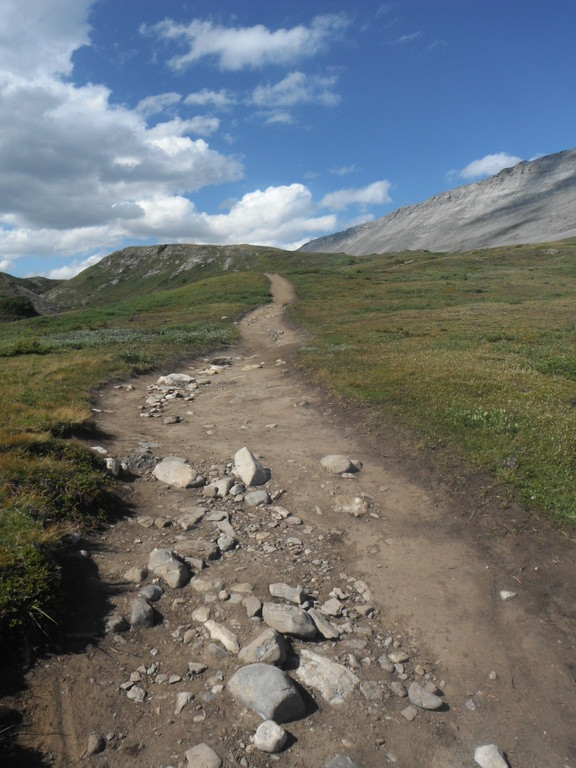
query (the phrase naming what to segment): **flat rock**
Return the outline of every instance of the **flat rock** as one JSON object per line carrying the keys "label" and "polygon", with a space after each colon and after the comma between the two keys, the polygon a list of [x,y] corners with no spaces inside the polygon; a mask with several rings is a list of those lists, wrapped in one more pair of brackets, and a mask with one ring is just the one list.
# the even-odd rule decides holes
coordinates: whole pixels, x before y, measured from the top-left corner
{"label": "flat rock", "polygon": [[212,620],[207,620],[204,625],[210,634],[211,639],[221,643],[229,652],[236,654],[239,652],[240,648],[237,638],[230,630]]}
{"label": "flat rock", "polygon": [[349,669],[307,649],[301,649],[300,665],[295,673],[303,683],[319,691],[324,699],[332,704],[341,704],[353,691],[360,681]]}
{"label": "flat rock", "polygon": [[282,664],[286,658],[287,654],[287,649],[286,642],[281,634],[271,628],[265,630],[249,644],[240,650],[238,657],[240,662],[245,665],[260,662],[270,664]]}
{"label": "flat rock", "polygon": [[176,520],[177,525],[185,531],[191,530],[193,528],[201,521],[207,512],[206,508],[200,507],[195,507],[186,511],[180,516]]}
{"label": "flat rock", "polygon": [[237,476],[246,487],[261,485],[265,484],[269,479],[269,472],[263,467],[255,456],[247,447],[243,447],[234,455],[234,469]]}
{"label": "flat rock", "polygon": [[155,548],[150,554],[148,564],[149,571],[166,582],[171,588],[180,588],[188,581],[189,575],[189,571],[186,565],[179,560],[168,550]]}
{"label": "flat rock", "polygon": [[306,599],[306,593],[300,586],[294,587],[284,583],[273,583],[269,585],[269,592],[274,597],[283,599],[296,604],[301,605]]}
{"label": "flat rock", "polygon": [[495,744],[479,746],[475,751],[474,758],[475,762],[481,766],[481,768],[508,768],[508,763],[503,756]]}
{"label": "flat rock", "polygon": [[440,708],[443,704],[442,698],[428,691],[416,682],[412,682],[408,689],[408,695],[411,702],[418,707],[429,710],[435,710]]}
{"label": "flat rock", "polygon": [[205,743],[201,743],[190,749],[185,752],[185,756],[187,761],[187,768],[221,768],[223,761],[215,751]]}
{"label": "flat rock", "polygon": [[265,720],[258,728],[253,738],[254,746],[259,750],[268,753],[275,754],[282,750],[287,741],[288,735],[282,727],[272,720]]}
{"label": "flat rock", "polygon": [[292,679],[283,671],[272,665],[260,663],[256,663],[239,668],[230,679],[228,685],[231,695],[238,701],[258,714],[265,720],[272,720],[278,723],[282,723],[298,719],[304,716],[306,711],[304,702]]}
{"label": "flat rock", "polygon": [[282,633],[305,639],[311,639],[316,635],[317,631],[316,625],[308,613],[302,609],[296,606],[267,602],[263,604],[262,617],[265,623],[270,627]]}
{"label": "flat rock", "polygon": [[247,505],[254,507],[263,504],[267,505],[271,503],[270,496],[266,490],[261,489],[261,490],[252,491],[246,494],[244,500]]}
{"label": "flat rock", "polygon": [[[197,487],[200,477],[194,468],[183,460],[176,457],[170,457],[164,459],[155,466],[152,473],[158,480],[170,486],[182,489],[192,487]],[[202,477],[202,484],[205,482]]]}
{"label": "flat rock", "polygon": [[340,635],[339,629],[330,622],[326,618],[321,612],[314,608],[310,608],[308,612],[315,624],[320,634],[326,639],[332,640],[337,639]]}

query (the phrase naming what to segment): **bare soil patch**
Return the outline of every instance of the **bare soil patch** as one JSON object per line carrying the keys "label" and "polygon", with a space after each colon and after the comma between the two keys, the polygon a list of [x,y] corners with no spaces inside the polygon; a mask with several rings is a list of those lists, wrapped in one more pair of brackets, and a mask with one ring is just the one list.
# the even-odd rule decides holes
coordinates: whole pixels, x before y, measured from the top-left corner
{"label": "bare soil patch", "polygon": [[[362,412],[345,411],[292,373],[291,365],[302,338],[285,320],[284,306],[294,299],[289,282],[272,275],[274,303],[244,318],[240,345],[225,353],[232,361],[208,377],[206,362],[194,361],[178,368],[204,379],[193,402],[175,399],[158,418],[142,416],[148,391],[159,375],[145,376],[100,393],[98,404],[99,444],[121,459],[150,446],[156,457],[181,456],[203,473],[222,474],[237,450],[246,444],[273,473],[267,487],[277,500],[269,507],[252,507],[230,500],[206,500],[201,489],[175,490],[147,474],[122,479],[122,493],[132,513],[81,545],[91,557],[72,551],[71,620],[60,651],[39,660],[25,676],[25,689],[5,700],[23,719],[9,765],[76,766],[87,760],[87,742],[92,732],[103,735],[107,747],[88,761],[100,766],[185,766],[184,752],[199,742],[208,742],[228,766],[322,766],[337,754],[346,755],[359,766],[472,766],[475,747],[495,742],[514,768],[576,768],[576,677],[574,585],[574,542],[484,489],[484,479],[436,478],[422,453],[400,443],[393,432],[373,431]],[[344,592],[351,630],[335,641],[293,641],[293,666],[302,647],[322,653],[352,669],[362,683],[343,704],[330,705],[315,691],[306,691],[307,717],[288,724],[289,746],[276,757],[252,749],[250,739],[261,719],[232,700],[225,683],[240,665],[234,653],[217,654],[192,611],[203,605],[245,645],[265,627],[230,597],[234,586],[249,581],[260,600],[270,599],[267,585],[277,581],[301,586],[320,604],[337,588]],[[113,611],[128,616],[130,604],[140,588],[123,577],[132,566],[144,567],[154,546],[179,550],[183,533],[174,522],[184,509],[197,505],[227,512],[238,535],[238,547],[212,560],[196,575],[224,583],[213,603],[189,586],[166,591],[155,607],[160,615],[155,627],[118,634],[102,632],[106,616]],[[436,684],[446,703],[440,711],[420,711],[411,723],[401,713],[410,702],[394,694],[389,684],[415,680]],[[362,470],[349,477],[328,474],[319,464],[326,454],[342,454],[362,461]],[[395,647],[408,655],[402,672],[386,673],[377,660]],[[369,510],[358,518],[338,508],[338,496],[363,498]],[[121,687],[132,675],[147,695],[142,703],[131,701]],[[188,536],[213,539],[214,524],[204,520]],[[178,715],[175,711],[176,694],[188,690],[194,697]],[[189,661],[206,664],[203,674],[189,676]],[[370,591],[374,609],[364,614],[364,583]],[[270,511],[275,505],[290,512],[287,518]],[[502,601],[501,590],[517,593],[512,600]],[[180,423],[164,424],[168,415],[180,416]]]}

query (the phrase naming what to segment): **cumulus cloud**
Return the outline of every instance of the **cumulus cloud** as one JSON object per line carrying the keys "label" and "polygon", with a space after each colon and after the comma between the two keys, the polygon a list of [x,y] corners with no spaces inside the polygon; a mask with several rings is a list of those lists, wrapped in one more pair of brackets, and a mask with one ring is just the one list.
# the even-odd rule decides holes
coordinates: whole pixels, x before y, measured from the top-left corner
{"label": "cumulus cloud", "polygon": [[234,96],[224,89],[216,91],[205,88],[200,91],[191,93],[184,99],[184,104],[195,106],[212,106],[216,108],[223,109],[232,106],[237,102]]}
{"label": "cumulus cloud", "polygon": [[336,83],[336,77],[309,76],[302,72],[296,71],[291,73],[274,85],[260,85],[253,91],[252,101],[255,105],[273,108],[288,108],[304,103],[314,103],[326,106],[333,106],[339,103],[340,97],[333,90]]}
{"label": "cumulus cloud", "polygon": [[321,206],[338,210],[343,210],[352,205],[368,206],[369,205],[378,205],[392,202],[389,192],[391,185],[389,181],[385,180],[381,180],[362,188],[351,188],[339,190],[325,195],[321,202]]}
{"label": "cumulus cloud", "polygon": [[501,152],[487,155],[480,159],[475,160],[470,163],[458,173],[459,177],[467,180],[483,178],[493,175],[506,168],[512,167],[522,161],[522,158],[510,154],[506,152]]}
{"label": "cumulus cloud", "polygon": [[170,59],[169,64],[175,71],[183,70],[206,57],[215,58],[220,69],[235,71],[247,68],[258,68],[270,64],[285,66],[313,56],[326,49],[330,43],[339,38],[350,22],[344,14],[327,14],[315,17],[309,26],[299,25],[289,29],[280,29],[273,31],[261,24],[250,27],[227,27],[215,25],[211,22],[196,19],[187,24],[179,24],[170,19],[166,19],[158,24],[140,29],[144,33],[155,35],[164,40],[186,45],[187,51]]}
{"label": "cumulus cloud", "polygon": [[137,104],[136,111],[145,118],[157,114],[164,112],[168,108],[172,107],[181,102],[182,98],[181,94],[174,92],[170,92],[149,96],[143,99]]}

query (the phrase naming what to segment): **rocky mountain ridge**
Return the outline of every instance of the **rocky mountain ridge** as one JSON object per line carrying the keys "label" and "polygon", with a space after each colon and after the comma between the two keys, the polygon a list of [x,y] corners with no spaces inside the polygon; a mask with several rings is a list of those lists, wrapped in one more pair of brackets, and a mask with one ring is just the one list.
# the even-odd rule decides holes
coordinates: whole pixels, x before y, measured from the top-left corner
{"label": "rocky mountain ridge", "polygon": [[503,170],[491,178],[442,193],[416,205],[403,207],[380,219],[359,225],[332,235],[315,239],[305,244],[300,250],[308,252],[343,253],[354,256],[409,250],[425,250],[453,252],[506,245],[546,242],[576,237],[576,148],[522,163]]}

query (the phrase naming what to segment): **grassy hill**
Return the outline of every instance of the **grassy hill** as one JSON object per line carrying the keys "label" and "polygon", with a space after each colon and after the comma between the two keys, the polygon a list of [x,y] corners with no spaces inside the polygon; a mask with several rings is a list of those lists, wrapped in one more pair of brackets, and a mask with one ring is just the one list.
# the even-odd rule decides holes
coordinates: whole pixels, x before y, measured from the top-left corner
{"label": "grassy hill", "polygon": [[58,553],[63,534],[73,526],[98,524],[108,513],[110,485],[100,463],[71,437],[91,425],[91,393],[102,384],[231,344],[236,334],[234,322],[244,313],[268,300],[268,283],[262,272],[277,271],[292,279],[300,301],[292,308],[292,318],[309,330],[309,340],[299,355],[299,364],[334,396],[365,409],[376,427],[391,420],[417,431],[423,445],[451,447],[465,458],[471,468],[492,472],[522,503],[562,525],[573,526],[576,519],[576,331],[573,308],[576,294],[576,242],[566,242],[455,253],[408,252],[367,257],[287,252],[252,246],[155,246],[120,250],[66,283],[45,285],[41,296],[59,312],[0,324],[0,644],[50,624],[46,616],[58,616]]}

